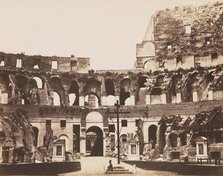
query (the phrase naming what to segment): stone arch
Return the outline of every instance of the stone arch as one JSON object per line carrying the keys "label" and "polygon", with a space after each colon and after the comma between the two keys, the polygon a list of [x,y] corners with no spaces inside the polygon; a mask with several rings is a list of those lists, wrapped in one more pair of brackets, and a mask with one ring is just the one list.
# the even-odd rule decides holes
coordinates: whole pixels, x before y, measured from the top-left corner
{"label": "stone arch", "polygon": [[157,130],[157,126],[155,125],[150,125],[148,129],[148,142],[154,141],[156,144],[157,137],[156,139]]}
{"label": "stone arch", "polygon": [[175,103],[176,101],[176,97],[178,90],[179,92],[181,91],[177,89],[179,89],[178,86],[178,85],[182,78],[182,74],[177,74],[173,75],[170,81],[169,88],[167,94],[167,103]]}
{"label": "stone arch", "polygon": [[62,134],[57,138],[60,139],[65,140],[65,151],[68,151],[69,147],[69,138],[66,134]]}
{"label": "stone arch", "polygon": [[182,88],[182,100],[185,102],[192,102],[193,100],[193,84],[195,83],[197,75],[198,75],[198,72],[192,72],[194,73],[189,73],[186,80],[185,81],[183,85],[185,86],[183,87]]}
{"label": "stone arch", "polygon": [[90,156],[103,156],[103,132],[101,128],[97,126],[92,126],[88,128],[86,132],[86,151],[89,152],[90,150]]}
{"label": "stone arch", "polygon": [[85,105],[88,106],[98,108],[99,106],[100,104],[101,106],[101,101],[99,97],[96,93],[92,92],[85,95]]}
{"label": "stone arch", "polygon": [[[61,81],[59,77],[52,77],[50,81],[50,88],[59,95],[60,103],[61,104],[63,104],[66,98],[65,99],[65,94],[63,86]],[[54,96],[58,97],[57,95]]]}
{"label": "stone arch", "polygon": [[96,94],[100,97],[101,93],[101,82],[94,78],[89,78],[86,82],[86,84],[84,88],[84,90],[85,94],[92,93],[92,92]]}
{"label": "stone arch", "polygon": [[33,127],[34,139],[33,143],[36,148],[38,145],[39,129],[37,127]]}
{"label": "stone arch", "polygon": [[73,80],[70,85],[70,87],[68,91],[69,97],[69,103],[71,106],[74,105],[79,105],[79,88],[78,83],[74,80]]}
{"label": "stone arch", "polygon": [[93,111],[89,113],[88,113],[86,117],[86,121],[87,127],[89,127],[93,125],[95,126],[99,126],[99,127],[103,128],[103,117],[99,112]]}
{"label": "stone arch", "polygon": [[36,84],[38,89],[43,89],[44,87],[44,83],[42,79],[40,77],[36,76],[32,78],[34,79],[32,80],[35,80]]}
{"label": "stone arch", "polygon": [[129,78],[125,78],[121,81],[120,85],[121,83],[120,98],[120,103],[121,105],[125,105],[126,98],[127,100],[130,96],[131,90],[131,80]]}

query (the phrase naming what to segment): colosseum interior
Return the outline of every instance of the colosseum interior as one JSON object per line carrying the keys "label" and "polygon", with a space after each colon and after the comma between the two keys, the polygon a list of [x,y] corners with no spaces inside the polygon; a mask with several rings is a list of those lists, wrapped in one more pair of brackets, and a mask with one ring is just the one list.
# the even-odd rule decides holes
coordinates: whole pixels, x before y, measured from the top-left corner
{"label": "colosseum interior", "polygon": [[[222,68],[223,60],[223,3],[218,2],[197,7],[176,7],[172,9],[160,10],[152,16],[143,40],[137,47],[135,67],[130,70],[109,70],[103,71],[90,69],[90,63],[89,58],[72,56],[68,57],[29,56],[22,54],[0,53],[0,162],[11,163],[30,162],[32,154],[37,160],[42,161],[46,156],[53,160],[64,160],[65,153],[70,153],[76,157],[80,156],[117,156],[117,123],[116,114],[110,112],[116,112],[115,104],[117,100],[120,104],[120,131],[121,155],[122,159],[157,159],[161,158],[166,160],[181,159],[196,160],[196,156],[208,157],[216,153],[223,158],[223,118],[221,110],[223,103],[223,72]],[[198,144],[202,152],[195,149]],[[204,147],[198,142],[204,140]]]}

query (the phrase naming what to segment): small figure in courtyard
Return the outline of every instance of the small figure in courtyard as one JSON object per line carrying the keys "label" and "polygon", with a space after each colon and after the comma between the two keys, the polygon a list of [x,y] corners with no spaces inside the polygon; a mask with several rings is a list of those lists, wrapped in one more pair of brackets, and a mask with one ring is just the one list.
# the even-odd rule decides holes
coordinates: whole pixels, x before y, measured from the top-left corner
{"label": "small figure in courtyard", "polygon": [[109,165],[107,169],[107,171],[112,171],[113,169],[112,161],[110,159],[109,161]]}

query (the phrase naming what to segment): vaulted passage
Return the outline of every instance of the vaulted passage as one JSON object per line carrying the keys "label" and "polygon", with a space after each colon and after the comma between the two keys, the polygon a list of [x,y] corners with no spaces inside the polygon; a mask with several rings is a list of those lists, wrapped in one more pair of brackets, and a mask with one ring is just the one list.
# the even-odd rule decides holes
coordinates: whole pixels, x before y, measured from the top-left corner
{"label": "vaulted passage", "polygon": [[101,129],[100,128],[96,126],[93,126],[89,128],[86,133],[86,152],[89,153],[89,156],[103,156],[103,133]]}

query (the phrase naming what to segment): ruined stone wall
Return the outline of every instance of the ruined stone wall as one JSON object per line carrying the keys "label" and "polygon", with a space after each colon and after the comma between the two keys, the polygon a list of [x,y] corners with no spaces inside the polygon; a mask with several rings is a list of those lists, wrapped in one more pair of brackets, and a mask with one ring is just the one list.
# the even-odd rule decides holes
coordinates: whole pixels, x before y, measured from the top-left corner
{"label": "ruined stone wall", "polygon": [[[137,50],[141,51],[142,44],[150,42],[154,43],[155,55],[156,61],[159,65],[159,69],[177,70],[178,68],[188,69],[201,66],[204,67],[208,67],[216,65],[223,64],[222,58],[223,54],[222,32],[223,16],[223,2],[218,2],[214,3],[208,4],[201,6],[194,6],[176,7],[173,9],[167,9],[159,11],[151,17],[153,30],[147,30],[146,37],[148,32],[152,33],[154,35],[154,39],[151,41],[146,41],[145,37],[141,45],[137,45]],[[151,48],[139,54],[137,54],[138,64],[142,64],[141,66],[145,68],[146,61],[151,59],[149,55]],[[147,72],[148,70],[155,71],[156,67],[153,65],[146,68]],[[140,61],[143,57],[143,59],[140,63]],[[147,54],[144,53],[147,51]],[[151,26],[147,27],[150,28]]]}
{"label": "ruined stone wall", "polygon": [[[32,56],[28,56],[23,54],[8,54],[1,52],[0,55],[0,59],[1,65],[0,63],[0,68],[4,67],[4,69],[15,69],[39,72],[68,72],[73,71],[83,73],[87,73],[90,68],[89,58],[84,58],[72,56],[71,57],[45,56],[36,55]],[[57,61],[57,65],[56,68],[53,68],[53,61]],[[17,60],[22,60],[20,61]],[[22,62],[20,63],[17,62]]]}

